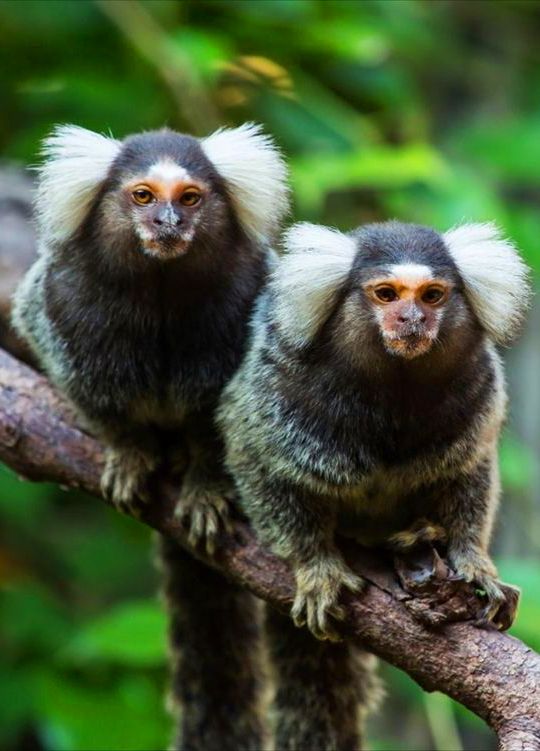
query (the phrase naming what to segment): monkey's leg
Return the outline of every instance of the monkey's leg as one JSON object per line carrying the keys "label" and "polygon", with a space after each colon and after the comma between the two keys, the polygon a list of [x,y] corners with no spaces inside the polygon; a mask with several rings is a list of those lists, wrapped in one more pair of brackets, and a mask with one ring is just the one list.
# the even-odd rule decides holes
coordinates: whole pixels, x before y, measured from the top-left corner
{"label": "monkey's leg", "polygon": [[253,596],[235,586],[218,573],[195,559],[167,538],[159,537],[159,554],[165,582],[164,588],[170,615],[170,636],[172,660],[172,697],[180,712],[178,729],[174,742],[174,751],[261,751],[266,748],[262,706],[263,680],[260,611],[259,603]]}
{"label": "monkey's leg", "polygon": [[338,602],[343,588],[359,593],[366,583],[349,567],[335,544],[335,511],[327,499],[322,499],[300,486],[265,476],[264,470],[257,469],[256,459],[251,464],[248,460],[236,476],[240,494],[240,504],[248,517],[260,540],[271,546],[276,554],[289,561],[296,583],[296,592],[291,611],[292,618],[297,626],[307,625],[311,632],[319,639],[340,640],[332,619],[342,620],[345,614]]}
{"label": "monkey's leg", "polygon": [[177,516],[182,519],[189,532],[189,541],[191,545],[204,544],[209,555],[214,553],[218,536],[221,531],[229,527],[229,505],[236,495],[233,482],[227,475],[223,467],[223,447],[217,436],[211,417],[207,415],[198,415],[186,422],[184,428],[188,451],[188,462],[182,485],[181,495],[176,511]]}
{"label": "monkey's leg", "polygon": [[488,457],[481,461],[470,474],[464,474],[445,486],[441,493],[439,511],[442,524],[447,533],[448,558],[455,571],[467,581],[473,582],[484,591],[488,602],[485,612],[485,620],[490,621],[497,612],[504,599],[504,594],[499,584],[496,568],[489,555],[488,548],[494,516],[498,504],[499,488],[498,472],[496,459]]}
{"label": "monkey's leg", "polygon": [[276,688],[273,710],[275,726],[275,751],[355,751],[362,748],[362,726],[368,709],[376,703],[381,693],[380,685],[374,673],[375,658],[346,642],[336,643],[316,640],[306,629],[298,629],[288,617],[268,608],[266,623],[271,662]]}

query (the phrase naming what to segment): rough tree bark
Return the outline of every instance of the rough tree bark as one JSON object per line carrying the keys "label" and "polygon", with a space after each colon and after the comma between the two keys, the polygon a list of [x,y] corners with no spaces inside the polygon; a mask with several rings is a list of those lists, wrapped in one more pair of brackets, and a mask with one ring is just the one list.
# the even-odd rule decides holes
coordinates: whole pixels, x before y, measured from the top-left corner
{"label": "rough tree bark", "polygon": [[[478,602],[470,588],[451,579],[443,562],[428,551],[428,561],[415,559],[416,571],[409,561],[398,561],[397,577],[393,562],[351,546],[346,551],[350,564],[370,582],[367,592],[357,599],[347,598],[344,634],[409,674],[427,691],[439,690],[460,702],[484,719],[497,733],[501,751],[540,751],[540,656],[517,640],[496,630],[479,629],[467,621],[478,614]],[[54,482],[83,489],[99,497],[99,480],[103,462],[103,446],[79,428],[72,411],[44,378],[6,353],[0,350],[0,460],[28,479]],[[260,546],[247,525],[238,519],[233,533],[226,536],[215,559],[210,562],[200,551],[196,554],[274,606],[287,609],[292,601],[293,581],[286,564]],[[188,547],[184,531],[172,512],[178,491],[163,478],[156,487],[156,502],[142,512],[140,520]],[[508,612],[499,616],[506,626],[511,619],[514,605],[513,594],[510,589]],[[465,622],[444,622],[457,616]]]}
{"label": "rough tree bark", "polygon": [[[410,559],[392,560],[349,545],[345,550],[349,563],[371,583],[359,599],[348,598],[344,634],[412,676],[426,691],[438,690],[456,699],[484,719],[498,734],[500,751],[540,751],[540,656],[515,639],[496,630],[480,630],[472,624],[482,606],[471,587],[453,579],[450,571],[433,550],[427,549]],[[103,462],[103,446],[79,428],[74,413],[43,377],[0,349],[0,460],[28,479],[55,482],[99,496],[99,480]],[[26,360],[29,352],[14,338],[7,325],[10,297],[17,283],[35,256],[35,239],[30,221],[31,203],[31,181],[23,173],[10,171],[9,194],[4,194],[0,186],[0,344]],[[191,551],[274,606],[286,610],[292,601],[293,581],[285,563],[260,546],[246,523],[236,520],[233,533],[226,536],[214,560],[210,561],[199,551]],[[155,490],[156,502],[141,514],[140,521],[168,535],[189,549],[184,532],[172,513],[179,490],[162,478]],[[498,615],[498,623],[505,628],[511,623],[517,602],[515,590],[507,588],[507,604]]]}

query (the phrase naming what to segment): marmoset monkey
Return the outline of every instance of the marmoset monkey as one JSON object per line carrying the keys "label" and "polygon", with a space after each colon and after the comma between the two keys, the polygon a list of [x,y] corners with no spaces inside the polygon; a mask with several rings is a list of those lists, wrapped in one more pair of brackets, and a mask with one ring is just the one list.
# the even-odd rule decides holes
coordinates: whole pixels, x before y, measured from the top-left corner
{"label": "marmoset monkey", "polygon": [[[487,548],[499,494],[497,442],[505,412],[506,398],[502,366],[494,345],[509,343],[516,333],[530,296],[526,268],[515,249],[492,224],[468,224],[441,234],[421,226],[390,222],[365,226],[347,234],[323,227],[300,223],[286,234],[286,252],[257,304],[250,347],[242,365],[223,393],[219,418],[226,444],[226,464],[235,478],[243,508],[261,539],[290,562],[298,585],[291,613],[297,626],[305,623],[318,638],[335,638],[330,616],[340,617],[338,600],[341,587],[358,593],[364,584],[344,562],[334,540],[337,532],[369,545],[411,545],[420,539],[444,539],[447,557],[457,573],[486,591],[488,620],[496,611],[503,596]],[[271,626],[272,652],[278,668],[278,748],[350,749],[355,725],[350,709],[353,686],[366,697],[371,693],[368,665],[344,645],[315,646],[282,620],[278,628]],[[327,655],[330,667],[325,671],[314,657],[316,649]],[[287,702],[295,695],[294,710]]]}
{"label": "marmoset monkey", "polygon": [[[36,206],[41,241],[39,258],[24,279],[16,296],[13,321],[17,330],[30,344],[52,381],[70,398],[89,425],[108,447],[102,484],[104,492],[119,506],[145,499],[148,476],[166,456],[185,471],[177,511],[187,524],[192,543],[205,543],[211,553],[221,525],[227,521],[227,500],[231,490],[221,462],[222,447],[213,424],[213,413],[220,391],[241,360],[250,308],[266,274],[272,253],[269,244],[288,206],[285,164],[271,139],[249,124],[199,139],[165,129],[116,140],[73,126],[61,126],[45,142]],[[172,646],[187,644],[185,654],[177,656],[175,691],[184,703],[184,730],[178,746],[208,750],[260,748],[261,738],[259,719],[252,711],[258,695],[257,668],[248,645],[256,641],[252,600],[164,539],[162,555],[167,569],[167,590],[173,610]],[[225,692],[231,679],[230,704],[225,708],[214,686]],[[241,634],[246,642],[231,649]]]}

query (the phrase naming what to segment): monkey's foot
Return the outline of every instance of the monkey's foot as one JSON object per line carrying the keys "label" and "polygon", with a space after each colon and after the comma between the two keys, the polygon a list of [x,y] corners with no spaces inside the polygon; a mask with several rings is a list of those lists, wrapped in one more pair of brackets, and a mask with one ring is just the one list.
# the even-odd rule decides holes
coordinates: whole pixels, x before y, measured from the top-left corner
{"label": "monkey's foot", "polygon": [[486,599],[487,604],[476,624],[482,626],[492,623],[497,626],[496,615],[506,601],[505,595],[497,576],[497,570],[489,557],[476,550],[449,551],[449,559],[457,575],[461,577],[466,581],[473,583]]}
{"label": "monkey's foot", "polygon": [[194,547],[202,545],[210,556],[214,555],[218,538],[221,532],[231,530],[230,512],[230,502],[235,494],[232,488],[217,485],[208,487],[195,487],[185,483],[180,500],[175,510],[175,516],[179,518],[188,531],[188,543]]}
{"label": "monkey's foot", "polygon": [[101,489],[104,497],[111,501],[120,511],[136,513],[137,509],[137,501],[147,501],[145,486],[148,476],[156,468],[157,460],[135,448],[111,448],[107,450],[105,467],[101,479]]}
{"label": "monkey's foot", "polygon": [[407,529],[394,534],[389,537],[388,543],[391,548],[400,551],[406,551],[423,544],[428,544],[432,545],[437,542],[446,542],[446,532],[443,527],[422,517]]}
{"label": "monkey's foot", "polygon": [[363,590],[366,582],[350,570],[344,562],[337,556],[322,556],[309,563],[299,566],[295,571],[297,590],[291,611],[291,615],[296,626],[307,625],[316,638],[323,640],[340,641],[340,636],[330,622],[331,617],[338,620],[343,620],[345,613],[342,607],[337,604],[342,586],[355,594]]}

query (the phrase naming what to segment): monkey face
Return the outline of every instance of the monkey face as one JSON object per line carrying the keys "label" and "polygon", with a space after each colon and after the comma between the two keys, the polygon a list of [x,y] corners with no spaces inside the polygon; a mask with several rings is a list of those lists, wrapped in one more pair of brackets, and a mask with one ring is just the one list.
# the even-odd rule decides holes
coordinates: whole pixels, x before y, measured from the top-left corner
{"label": "monkey face", "polygon": [[162,160],[152,165],[146,174],[129,180],[122,186],[123,202],[132,217],[133,227],[145,253],[158,259],[167,260],[186,255],[197,232],[197,228],[210,208],[216,201],[209,184],[198,178],[191,176],[186,169],[170,160]]}
{"label": "monkey face", "polygon": [[435,276],[429,266],[409,263],[393,265],[386,273],[367,280],[363,285],[363,290],[379,328],[385,348],[391,354],[410,359],[427,353],[438,338],[441,324],[447,304],[453,292],[454,283],[439,276]]}
{"label": "monkey face", "polygon": [[463,225],[441,234],[427,227],[390,221],[363,226],[347,234],[332,228],[302,223],[291,228],[285,236],[286,252],[273,274],[270,284],[278,332],[293,346],[302,349],[315,344],[314,352],[337,351],[355,366],[377,368],[394,367],[389,355],[414,361],[410,369],[416,372],[426,366],[436,372],[460,361],[474,343],[487,336],[497,343],[508,343],[518,330],[529,300],[527,269],[513,245],[502,237],[496,226],[488,224]]}
{"label": "monkey face", "polygon": [[43,143],[45,161],[41,167],[36,203],[40,234],[56,245],[75,239],[79,248],[91,243],[89,251],[105,257],[107,262],[122,267],[147,269],[148,263],[143,254],[163,261],[188,255],[185,264],[206,272],[208,263],[227,267],[228,254],[236,257],[248,247],[267,243],[275,234],[288,207],[287,171],[279,150],[254,122],[236,128],[222,128],[203,139],[165,129],[129,136],[120,141],[73,125],[58,126]]}
{"label": "monkey face", "polygon": [[[130,136],[123,144],[110,170],[100,205],[102,227],[112,248],[129,247],[131,253],[143,254],[161,262],[166,262],[188,256],[191,262],[206,264],[209,260],[209,255],[223,245],[223,238],[231,235],[232,206],[224,181],[206,156],[198,139],[169,131]],[[117,236],[118,242],[110,241]]]}

